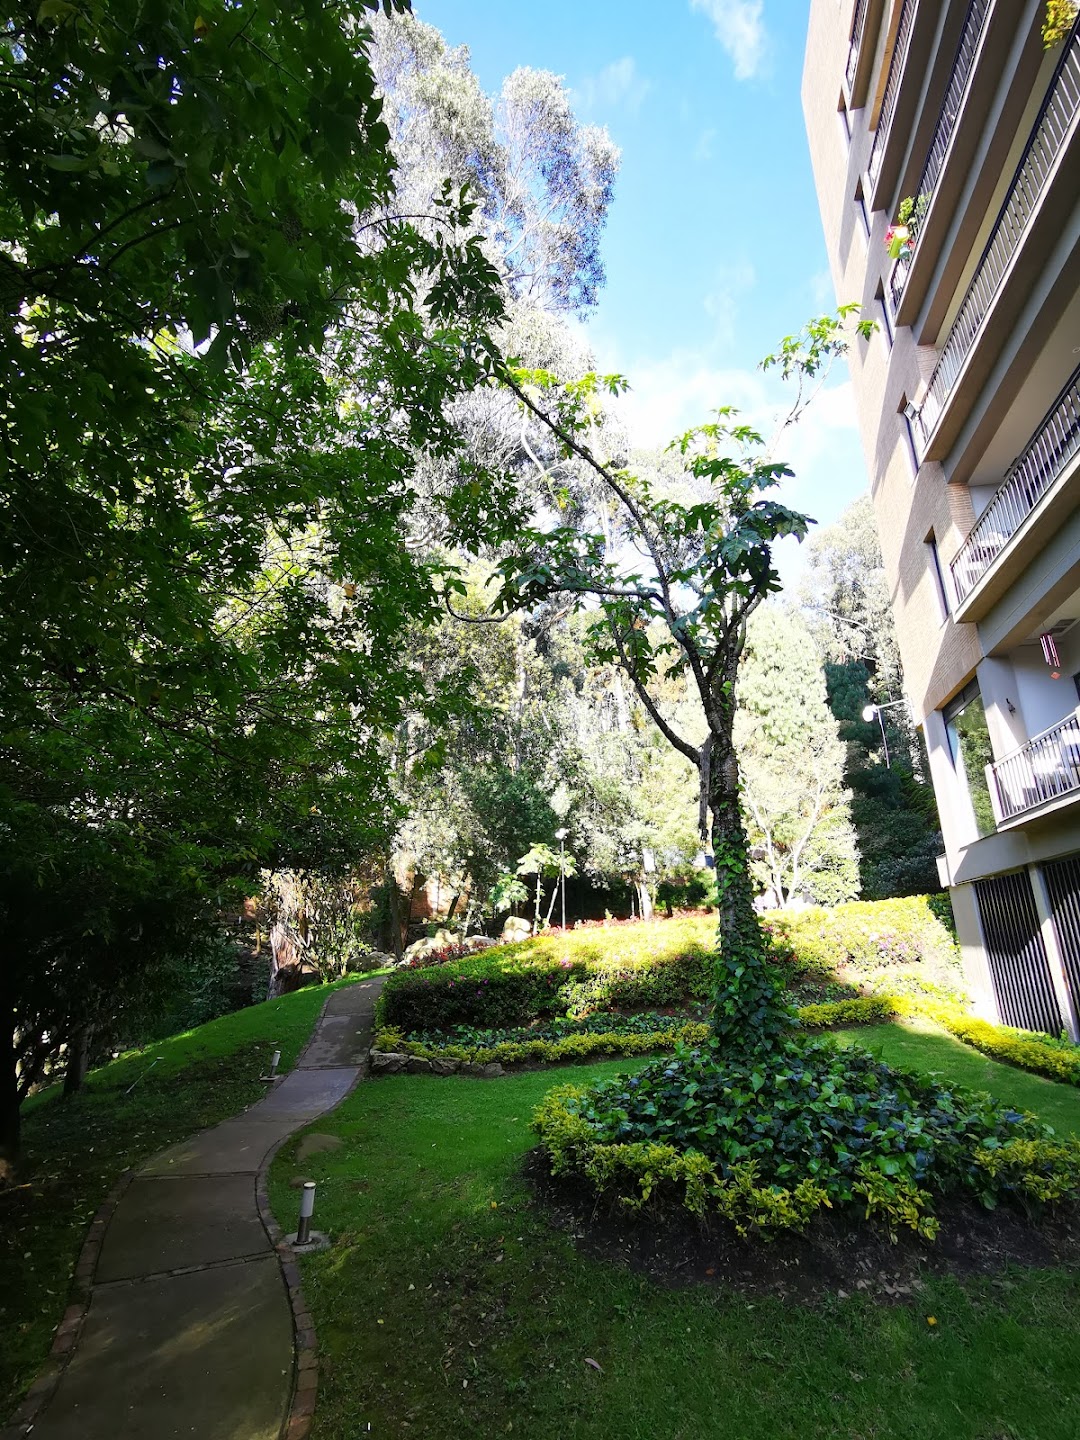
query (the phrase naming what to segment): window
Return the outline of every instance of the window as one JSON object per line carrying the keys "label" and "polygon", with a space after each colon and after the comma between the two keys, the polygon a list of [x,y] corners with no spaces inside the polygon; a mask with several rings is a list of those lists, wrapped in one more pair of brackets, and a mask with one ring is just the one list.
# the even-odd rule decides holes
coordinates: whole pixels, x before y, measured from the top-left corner
{"label": "window", "polygon": [[862,182],[860,181],[856,187],[854,198],[860,213],[866,237],[869,238],[871,229],[869,212],[867,207],[863,190]]}
{"label": "window", "polygon": [[949,593],[941,563],[935,534],[932,530],[927,536],[924,543],[927,551],[928,566],[937,597],[940,618],[943,622],[950,613]]}
{"label": "window", "polygon": [[918,414],[916,407],[902,394],[898,411],[904,423],[904,433],[906,438],[908,451],[912,467],[912,480],[917,476],[921,464],[916,443],[913,420]]}
{"label": "window", "polygon": [[838,108],[837,112],[845,142],[850,143],[851,137],[851,126],[850,117],[843,94],[841,94],[839,98]]}
{"label": "window", "polygon": [[965,783],[972,806],[977,832],[980,837],[994,833],[996,826],[985,770],[994,759],[983,704],[977,680],[972,680],[942,711],[954,769]]}
{"label": "window", "polygon": [[894,339],[894,333],[891,318],[885,296],[884,285],[879,281],[875,296],[881,311],[883,333],[885,334],[888,348],[892,347]]}

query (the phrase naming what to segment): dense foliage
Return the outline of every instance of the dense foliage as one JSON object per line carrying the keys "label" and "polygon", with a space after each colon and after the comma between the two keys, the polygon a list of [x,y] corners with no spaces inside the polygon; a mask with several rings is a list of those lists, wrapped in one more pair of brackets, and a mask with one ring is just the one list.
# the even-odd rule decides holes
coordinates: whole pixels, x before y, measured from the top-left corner
{"label": "dense foliage", "polygon": [[[491,372],[489,330],[504,314],[499,278],[471,231],[471,207],[443,187],[422,216],[404,220],[394,209],[393,164],[362,23],[376,0],[339,8],[310,0],[289,18],[249,3],[207,5],[199,16],[173,0],[151,10],[126,0],[116,5],[45,5],[15,20],[0,42],[0,223],[0,368],[0,709],[4,716],[0,825],[0,913],[8,952],[0,969],[0,1164],[17,1143],[18,1102],[65,1045],[74,1061],[151,982],[157,962],[187,950],[264,866],[332,867],[384,838],[392,813],[378,743],[417,692],[401,640],[438,607],[440,565],[409,550],[401,522],[414,500],[407,481],[418,453],[444,458],[459,447],[451,404]],[[515,502],[470,461],[443,494],[446,535],[496,533]]]}
{"label": "dense foliage", "polygon": [[717,1214],[731,1221],[741,1235],[802,1227],[823,1207],[850,1205],[882,1219],[893,1231],[904,1225],[931,1241],[939,1228],[933,1209],[935,1197],[960,1191],[989,1206],[1008,1196],[1029,1204],[1080,1196],[1080,1141],[1055,1142],[1049,1129],[985,1096],[894,1069],[864,1052],[819,1041],[787,1046],[767,1059],[763,1054],[723,1057],[710,1050],[686,1052],[586,1090],[568,1088],[551,1092],[533,1122],[556,1174],[576,1174],[634,1207],[673,1196],[696,1215]]}

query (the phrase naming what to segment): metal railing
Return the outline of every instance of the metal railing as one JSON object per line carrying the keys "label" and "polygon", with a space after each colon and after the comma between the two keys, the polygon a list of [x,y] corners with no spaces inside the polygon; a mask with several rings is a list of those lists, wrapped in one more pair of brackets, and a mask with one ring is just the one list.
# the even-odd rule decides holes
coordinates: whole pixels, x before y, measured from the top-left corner
{"label": "metal railing", "polygon": [[1006,821],[1049,802],[1075,793],[1080,794],[1080,706],[1073,712],[1014,752],[988,767],[993,777],[992,794],[996,794],[999,821]]}
{"label": "metal railing", "polygon": [[[913,213],[908,221],[912,250],[916,245],[921,225],[937,186],[957,123],[964,106],[982,36],[993,0],[970,0],[967,13],[937,123],[913,198],[915,203]],[[889,284],[894,313],[899,306],[910,270],[912,258],[910,252],[896,261],[890,276]]]}
{"label": "metal railing", "polygon": [[876,183],[880,170],[895,110],[909,44],[917,0],[903,0],[889,70],[868,163],[868,174],[872,185]]}
{"label": "metal railing", "polygon": [[1013,259],[1021,245],[1024,230],[1037,209],[1068,132],[1080,108],[1080,16],[1067,41],[1024,152],[966,294],[939,355],[917,417],[924,445],[940,414],[998,292]]}
{"label": "metal railing", "polygon": [[851,96],[858,65],[859,55],[866,22],[868,6],[867,0],[856,0],[853,17],[845,75],[845,79],[848,96]]}
{"label": "metal railing", "polygon": [[950,565],[958,603],[966,599],[1016,532],[1080,450],[1080,370],[1079,366],[1049,411],[1029,444],[1009,468],[1000,487],[977,521]]}

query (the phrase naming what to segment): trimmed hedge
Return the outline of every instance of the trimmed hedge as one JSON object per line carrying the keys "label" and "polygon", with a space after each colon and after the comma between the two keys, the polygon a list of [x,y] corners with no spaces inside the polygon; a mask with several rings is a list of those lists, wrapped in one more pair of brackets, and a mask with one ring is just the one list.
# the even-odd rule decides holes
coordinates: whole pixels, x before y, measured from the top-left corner
{"label": "trimmed hedge", "polygon": [[[712,989],[715,919],[710,916],[685,916],[670,920],[617,923],[550,932],[530,940],[482,952],[474,958],[417,971],[399,971],[390,977],[379,1000],[377,1022],[409,1032],[446,1029],[459,1025],[498,1029],[559,1015],[579,1015],[599,1010],[643,1010],[708,1000]],[[807,975],[830,980],[843,970],[857,984],[879,984],[887,978],[889,992],[935,993],[951,998],[957,991],[956,945],[924,896],[793,912],[771,912],[762,918],[776,946],[778,962],[796,978]]]}
{"label": "trimmed hedge", "polygon": [[[637,1026],[620,1028],[620,1017],[594,1017],[594,1022],[573,1030],[568,1023],[566,1033],[532,1037],[527,1032],[501,1036],[499,1032],[475,1032],[467,1037],[431,1034],[410,1038],[399,1028],[386,1027],[377,1032],[373,1048],[380,1052],[406,1054],[425,1059],[454,1059],[477,1064],[499,1063],[505,1066],[533,1062],[553,1063],[572,1058],[578,1059],[596,1055],[631,1056],[674,1050],[679,1043],[698,1047],[707,1041],[711,1028],[704,1022],[660,1015],[636,1018]],[[822,1028],[833,1025],[872,1024],[893,1018],[899,1012],[892,997],[876,996],[799,1008],[797,1015],[806,1028]],[[651,1020],[656,1024],[643,1027],[639,1022]],[[612,1029],[602,1028],[605,1020],[610,1020]]]}
{"label": "trimmed hedge", "polygon": [[927,1000],[904,1006],[907,1013],[923,1016],[936,1022],[956,1037],[991,1058],[1063,1083],[1080,1087],[1080,1046],[1054,1044],[1027,1033],[996,1025],[973,1016],[956,1006]]}

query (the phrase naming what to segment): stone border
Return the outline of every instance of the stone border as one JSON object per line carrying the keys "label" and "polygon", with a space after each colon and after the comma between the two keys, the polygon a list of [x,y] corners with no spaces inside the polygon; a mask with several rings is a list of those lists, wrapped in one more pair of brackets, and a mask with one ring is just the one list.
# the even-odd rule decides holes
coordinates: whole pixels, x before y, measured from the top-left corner
{"label": "stone border", "polygon": [[120,1201],[137,1173],[133,1166],[123,1172],[100,1205],[84,1239],[73,1274],[68,1304],[55,1331],[47,1360],[13,1414],[9,1425],[0,1432],[0,1440],[22,1440],[32,1429],[43,1407],[53,1395],[77,1344],[92,1298],[92,1282],[107,1228]]}
{"label": "stone border", "polygon": [[442,1077],[459,1074],[476,1078],[489,1079],[501,1077],[509,1072],[499,1062],[477,1063],[446,1057],[426,1058],[405,1053],[380,1051],[372,1048],[369,1053],[369,1070],[373,1077],[405,1073],[412,1074],[432,1074]]}

